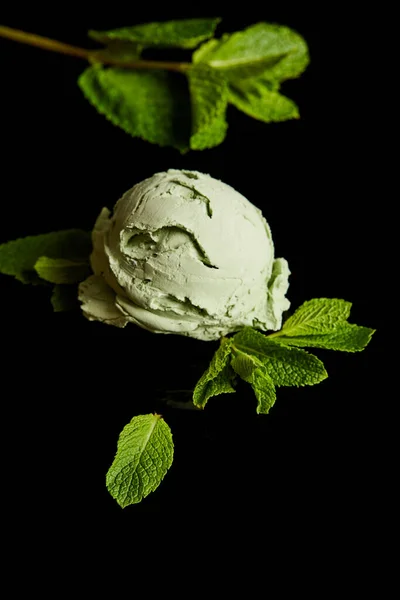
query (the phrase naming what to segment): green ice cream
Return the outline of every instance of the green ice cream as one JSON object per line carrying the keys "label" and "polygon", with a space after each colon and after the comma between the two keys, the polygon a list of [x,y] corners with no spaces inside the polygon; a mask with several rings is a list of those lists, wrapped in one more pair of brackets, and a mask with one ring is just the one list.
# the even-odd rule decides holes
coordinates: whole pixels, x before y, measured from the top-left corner
{"label": "green ice cream", "polygon": [[270,229],[260,210],[230,186],[205,174],[194,171],[170,170],[158,173],[131,188],[116,202],[113,215],[104,207],[97,220],[92,234],[93,244],[91,263],[94,274],[80,284],[79,293],[82,310],[87,318],[122,327],[130,322],[156,333],[173,333],[211,341],[248,325],[263,330],[280,330],[283,312],[291,305],[286,298],[289,272],[287,261],[282,258],[274,259],[274,249]]}

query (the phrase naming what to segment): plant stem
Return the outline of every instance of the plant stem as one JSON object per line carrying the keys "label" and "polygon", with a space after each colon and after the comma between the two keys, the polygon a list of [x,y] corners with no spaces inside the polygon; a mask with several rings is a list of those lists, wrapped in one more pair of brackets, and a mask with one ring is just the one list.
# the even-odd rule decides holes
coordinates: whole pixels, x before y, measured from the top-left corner
{"label": "plant stem", "polygon": [[144,60],[128,61],[115,58],[102,56],[96,60],[97,50],[91,50],[70,45],[45,37],[0,25],[0,37],[37,47],[42,49],[80,58],[84,59],[90,62],[100,62],[103,64],[108,64],[131,69],[161,69],[173,71],[184,72],[190,68],[190,63],[156,61]]}

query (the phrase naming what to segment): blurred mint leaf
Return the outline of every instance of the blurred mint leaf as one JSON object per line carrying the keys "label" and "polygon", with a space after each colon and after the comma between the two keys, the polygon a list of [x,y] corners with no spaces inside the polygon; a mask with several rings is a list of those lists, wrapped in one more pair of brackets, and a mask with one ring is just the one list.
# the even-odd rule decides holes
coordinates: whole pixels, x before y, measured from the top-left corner
{"label": "blurred mint leaf", "polygon": [[228,86],[226,81],[221,74],[206,65],[199,65],[191,68],[187,73],[191,98],[192,116],[192,134],[190,138],[190,145],[191,149],[200,150],[213,147],[218,145],[224,140],[228,126],[225,118],[228,101]]}
{"label": "blurred mint leaf", "polygon": [[7,242],[0,245],[0,273],[14,276],[24,283],[30,283],[35,282],[38,278],[35,269],[35,265],[40,257],[45,256],[51,259],[87,260],[91,252],[92,248],[91,237],[90,233],[77,229],[71,229],[34,236],[30,236]]}
{"label": "blurred mint leaf", "polygon": [[185,79],[181,74],[164,71],[141,71],[113,68],[105,68],[100,65],[94,65],[83,72],[78,81],[79,85],[85,96],[95,107],[98,111],[107,117],[114,125],[118,126],[131,135],[164,146],[172,146],[182,151],[187,150],[189,145],[190,125],[189,96]]}
{"label": "blurred mint leaf", "polygon": [[193,404],[200,408],[204,408],[209,399],[213,396],[225,393],[236,392],[232,385],[234,378],[234,373],[230,365],[230,361],[232,341],[226,338],[222,338],[219,348],[215,353],[211,361],[209,366],[197,383],[193,393]]}
{"label": "blurred mint leaf", "polygon": [[282,335],[273,339],[278,343],[291,346],[311,347],[341,351],[352,352],[362,351],[369,343],[375,330],[346,322],[340,322],[333,331],[321,335],[286,336]]}
{"label": "blurred mint leaf", "polygon": [[53,307],[54,312],[62,312],[72,310],[79,307],[78,296],[78,290],[76,285],[58,285],[58,284],[54,286],[51,298],[51,302]]}
{"label": "blurred mint leaf", "polygon": [[220,40],[212,39],[204,44],[193,53],[193,62],[198,63],[203,62],[216,69],[222,70],[227,78],[233,80],[268,73],[267,78],[272,81],[280,81],[299,76],[304,70],[309,62],[307,45],[304,40],[299,34],[287,27],[278,25],[261,22],[253,25],[242,31],[223,35]]}
{"label": "blurred mint leaf", "polygon": [[195,48],[203,41],[213,36],[216,28],[221,19],[219,18],[196,18],[192,19],[185,19],[148,23],[115,29],[107,31],[100,31],[90,30],[88,34],[94,40],[105,43],[111,40],[117,40],[139,44],[143,47],[171,47],[189,49]]}
{"label": "blurred mint leaf", "polygon": [[254,362],[257,369],[265,370],[275,386],[296,386],[313,385],[328,377],[322,361],[302,349],[285,347],[271,340],[263,334],[250,327],[246,327],[233,336],[232,352],[249,356]]}
{"label": "blurred mint leaf", "polygon": [[172,464],[174,447],[170,428],[159,414],[147,414],[134,417],[124,428],[119,437],[116,456],[106,476],[106,484],[109,492],[122,508],[139,502],[158,487]]}
{"label": "blurred mint leaf", "polygon": [[70,284],[77,283],[84,280],[91,272],[91,270],[88,259],[79,261],[62,258],[50,258],[46,256],[41,256],[36,262],[34,266],[35,270],[41,278],[49,282],[57,284]]}
{"label": "blurred mint leaf", "polygon": [[335,330],[339,323],[345,322],[349,316],[351,308],[351,303],[341,299],[317,298],[304,302],[285,322],[281,330],[273,334],[273,338],[283,335],[292,337],[293,336],[312,335],[329,333]]}
{"label": "blurred mint leaf", "polygon": [[268,81],[261,78],[250,78],[232,82],[229,88],[229,102],[249,116],[264,122],[276,122],[299,118],[299,111],[297,105],[291,100],[273,89],[273,87]]}

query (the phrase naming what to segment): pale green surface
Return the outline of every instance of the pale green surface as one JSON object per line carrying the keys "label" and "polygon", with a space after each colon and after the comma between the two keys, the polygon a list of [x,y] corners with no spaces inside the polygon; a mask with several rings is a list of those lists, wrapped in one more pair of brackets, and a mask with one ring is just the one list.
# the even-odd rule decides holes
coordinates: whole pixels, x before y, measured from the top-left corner
{"label": "pale green surface", "polygon": [[123,326],[129,321],[151,331],[162,333],[175,333],[205,340],[214,340],[249,324],[263,330],[280,328],[283,314],[290,304],[285,295],[288,285],[289,270],[285,259],[274,259],[274,249],[270,229],[260,211],[233,188],[207,175],[193,171],[171,170],[159,173],[128,190],[118,202],[111,218],[108,209],[103,209],[93,231],[93,252],[91,262],[96,278],[80,286],[80,298],[84,314],[89,318]]}
{"label": "pale green surface", "polygon": [[41,256],[35,263],[34,268],[38,275],[43,279],[49,282],[57,284],[71,284],[81,282],[90,274],[91,270],[89,264],[89,257],[84,260],[73,260],[61,258],[50,258],[46,256]]}
{"label": "pale green surface", "polygon": [[230,363],[232,340],[223,339],[218,349],[215,353],[208,368],[197,383],[193,393],[193,404],[200,408],[204,408],[209,398],[220,394],[236,392],[232,385],[234,374],[229,364]]}
{"label": "pale green surface", "polygon": [[226,113],[228,101],[228,85],[225,79],[217,72],[206,65],[195,65],[187,73],[191,98],[192,116],[192,133],[190,139],[190,145],[191,149],[200,150],[213,147],[219,145],[225,138],[228,126],[226,119]]}
{"label": "pale green surface", "polygon": [[217,69],[222,70],[230,80],[246,77],[251,77],[267,73],[270,80],[280,81],[299,76],[304,70],[309,62],[307,46],[303,38],[288,27],[265,23],[258,23],[247,28],[247,29],[230,34],[224,34],[220,40],[213,39],[202,45],[193,55],[194,63],[203,62]]}
{"label": "pale green surface", "polygon": [[122,508],[139,502],[158,487],[172,464],[174,447],[170,428],[160,415],[153,414],[135,416],[129,424],[125,426],[119,437],[116,456],[106,476],[106,484],[109,492]]}
{"label": "pale green surface", "polygon": [[221,18],[199,18],[197,19],[183,19],[160,22],[148,23],[115,29],[107,31],[99,31],[89,30],[89,36],[93,39],[105,43],[111,40],[117,40],[136,43],[144,47],[148,46],[173,47],[190,49],[195,48],[198,44],[212,36]]}
{"label": "pale green surface", "polygon": [[172,146],[182,151],[187,150],[190,124],[189,105],[189,96],[178,74],[165,71],[132,70],[104,67],[100,65],[95,65],[86,69],[78,79],[78,83],[87,100],[102,114],[115,125],[131,135],[162,146]]}
{"label": "pale green surface", "polygon": [[35,264],[41,256],[47,256],[51,258],[80,259],[80,258],[87,259],[91,251],[90,233],[77,229],[58,231],[34,236],[30,236],[7,242],[0,245],[0,273],[14,276],[19,280],[25,283],[31,283],[34,276],[38,279],[35,269]]}

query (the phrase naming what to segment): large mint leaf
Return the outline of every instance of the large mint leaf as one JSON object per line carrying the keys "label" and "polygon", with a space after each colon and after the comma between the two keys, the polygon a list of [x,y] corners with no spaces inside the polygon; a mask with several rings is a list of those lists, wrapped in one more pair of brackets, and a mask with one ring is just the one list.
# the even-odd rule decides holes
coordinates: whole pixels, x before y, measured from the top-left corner
{"label": "large mint leaf", "polygon": [[46,256],[41,256],[36,262],[34,266],[35,270],[41,278],[49,282],[57,284],[70,284],[77,283],[84,280],[91,272],[89,264],[89,260],[73,260],[62,258],[50,258]]}
{"label": "large mint leaf", "polygon": [[276,122],[299,118],[299,111],[297,105],[291,100],[273,89],[271,85],[268,81],[261,78],[250,78],[232,82],[229,89],[229,102],[237,108],[253,118],[266,122]]}
{"label": "large mint leaf", "polygon": [[228,125],[225,118],[228,100],[228,86],[224,77],[214,69],[205,65],[198,65],[191,68],[187,73],[191,98],[192,116],[192,134],[190,138],[190,148],[200,150],[216,146],[224,140]]}
{"label": "large mint leaf", "polygon": [[[327,377],[327,374],[323,364],[319,359],[303,350],[296,348],[285,347],[268,339],[268,337],[249,327],[240,330],[233,338],[233,351],[245,354],[256,358],[276,386],[297,386],[312,385],[318,383]],[[258,368],[261,368],[258,363]]]}
{"label": "large mint leaf", "polygon": [[267,414],[275,402],[276,398],[276,393],[275,386],[264,365],[255,355],[249,354],[237,350],[231,360],[231,365],[235,372],[245,381],[251,384],[257,400],[257,406],[256,410],[258,414]]}
{"label": "large mint leaf", "polygon": [[210,397],[225,393],[231,393],[235,391],[232,385],[234,374],[230,365],[230,361],[232,340],[223,338],[219,347],[212,359],[209,366],[197,383],[193,393],[193,404],[200,408],[204,408]]}
{"label": "large mint leaf", "polygon": [[139,502],[158,487],[173,462],[173,442],[170,428],[160,415],[154,414],[147,414],[134,417],[129,424],[125,426],[119,437],[116,456],[107,474],[106,481],[107,489],[122,508]]}
{"label": "large mint leaf", "polygon": [[7,242],[0,245],[0,272],[4,274],[15,276],[18,280],[27,283],[34,281],[37,276],[34,268],[36,263],[41,256],[45,256],[56,259],[60,258],[72,260],[88,259],[92,248],[90,233],[77,229],[71,229],[34,236],[30,236],[16,240]]}
{"label": "large mint leaf", "polygon": [[297,336],[322,334],[329,333],[335,330],[339,323],[345,322],[349,316],[351,308],[351,303],[341,299],[317,298],[303,303],[295,312],[292,316],[287,319],[280,331],[270,335],[271,337],[290,336]]}
{"label": "large mint leaf", "polygon": [[162,146],[172,146],[182,151],[188,149],[190,132],[190,124],[189,97],[186,82],[182,75],[165,71],[140,71],[112,68],[105,68],[100,65],[94,65],[83,72],[78,81],[79,85],[87,99],[94,105],[97,110],[108,118],[114,125],[118,126],[131,135]]}
{"label": "large mint leaf", "polygon": [[145,47],[157,46],[160,47],[173,47],[190,49],[194,48],[203,41],[213,36],[215,30],[221,18],[197,18],[195,19],[187,19],[148,23],[115,29],[108,31],[99,31],[89,30],[89,36],[93,39],[106,43],[111,40],[116,40],[135,43]]}
{"label": "large mint leaf", "polygon": [[341,351],[352,352],[362,351],[368,345],[375,330],[345,322],[339,323],[333,331],[329,333],[318,335],[309,335],[289,337],[283,336],[275,338],[277,343],[292,346],[307,347],[311,347]]}
{"label": "large mint leaf", "polygon": [[299,76],[309,63],[307,46],[303,38],[288,27],[266,23],[259,23],[249,27],[245,30],[222,36],[219,40],[211,40],[202,45],[192,56],[195,63],[203,62],[217,69],[221,69],[229,79],[233,79],[256,76],[262,73],[268,73],[268,80],[279,81]]}

